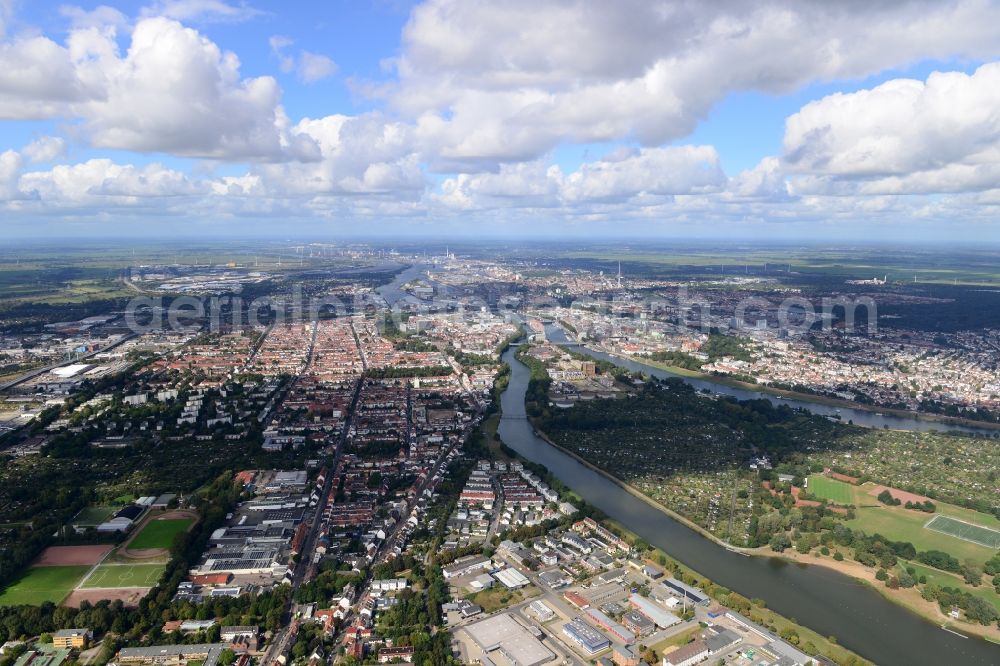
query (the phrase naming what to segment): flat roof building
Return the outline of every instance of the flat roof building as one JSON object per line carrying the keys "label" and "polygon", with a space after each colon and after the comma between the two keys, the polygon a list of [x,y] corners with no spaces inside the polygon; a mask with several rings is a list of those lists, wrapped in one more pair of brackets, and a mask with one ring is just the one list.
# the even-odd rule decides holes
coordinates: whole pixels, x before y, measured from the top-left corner
{"label": "flat roof building", "polygon": [[598,631],[587,624],[581,618],[576,618],[571,621],[563,625],[563,634],[579,645],[588,655],[592,655],[604,649],[608,648],[611,644],[610,640]]}
{"label": "flat roof building", "polygon": [[484,652],[484,656],[497,651],[508,662],[515,666],[538,666],[553,659],[556,655],[542,643],[539,636],[525,628],[508,613],[501,613],[466,626],[464,630]]}
{"label": "flat roof building", "polygon": [[681,619],[669,612],[654,601],[637,594],[632,594],[629,598],[629,602],[634,608],[654,622],[658,628],[665,628],[681,622]]}
{"label": "flat roof building", "polygon": [[52,642],[54,647],[63,649],[78,648],[86,648],[93,636],[92,632],[88,629],[82,629],[72,628],[57,631],[52,634]]}

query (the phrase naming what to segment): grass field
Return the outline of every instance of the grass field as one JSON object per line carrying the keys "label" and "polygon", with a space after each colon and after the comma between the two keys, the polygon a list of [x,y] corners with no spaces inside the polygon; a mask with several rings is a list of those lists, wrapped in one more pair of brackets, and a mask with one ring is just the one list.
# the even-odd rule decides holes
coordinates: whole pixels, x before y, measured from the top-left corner
{"label": "grass field", "polygon": [[30,568],[0,594],[0,606],[7,606],[24,604],[39,605],[45,602],[59,603],[74,589],[91,567],[84,565],[76,566],[54,566]]}
{"label": "grass field", "polygon": [[1000,548],[1000,531],[941,515],[937,515],[925,524],[926,528],[994,549]]}
{"label": "grass field", "polygon": [[164,564],[110,565],[106,564],[98,567],[82,584],[82,588],[144,587],[151,587],[155,585],[165,569]]}
{"label": "grass field", "polygon": [[854,496],[853,487],[846,483],[832,479],[822,475],[811,475],[808,479],[808,491],[817,497],[829,500],[837,504],[848,505],[854,503]]}
{"label": "grass field", "polygon": [[106,521],[120,507],[106,506],[91,506],[83,508],[80,512],[71,522],[76,525],[91,526],[96,526]]}
{"label": "grass field", "polygon": [[129,550],[150,549],[165,549],[170,548],[176,535],[187,530],[194,521],[190,519],[167,519],[165,520],[151,520],[147,522],[140,532],[128,546]]}
{"label": "grass field", "polygon": [[[970,559],[981,564],[992,557],[997,550],[941,532],[923,527],[932,517],[925,513],[906,509],[902,507],[893,507],[869,505],[857,509],[855,519],[845,523],[853,529],[860,529],[869,534],[880,533],[888,539],[911,542],[919,552],[934,549],[947,552],[961,561]],[[991,516],[945,503],[937,503],[938,511],[936,515],[947,516],[968,522],[1000,529],[1000,522]]]}
{"label": "grass field", "polygon": [[1000,611],[1000,597],[989,584],[988,581],[979,587],[973,587],[965,584],[961,577],[910,561],[900,561],[899,567],[901,571],[912,567],[915,577],[926,576],[927,583],[945,587],[957,588],[966,591],[987,601]]}

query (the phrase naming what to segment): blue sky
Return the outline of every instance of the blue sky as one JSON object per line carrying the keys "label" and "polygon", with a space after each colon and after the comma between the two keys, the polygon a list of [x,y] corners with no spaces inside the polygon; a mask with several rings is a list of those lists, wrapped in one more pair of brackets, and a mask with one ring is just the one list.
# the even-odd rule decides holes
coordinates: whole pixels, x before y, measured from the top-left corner
{"label": "blue sky", "polygon": [[335,1],[318,3],[218,0],[79,3],[0,0],[0,201],[10,235],[160,233],[165,225],[192,233],[233,228],[245,233],[269,233],[276,227],[335,233],[365,228],[377,233],[722,236],[891,236],[903,227],[920,236],[995,239],[1000,192],[1000,115],[981,112],[1000,104],[994,92],[1000,79],[1000,6],[973,0],[862,7],[776,0],[715,5],[695,2],[543,3],[520,0]]}

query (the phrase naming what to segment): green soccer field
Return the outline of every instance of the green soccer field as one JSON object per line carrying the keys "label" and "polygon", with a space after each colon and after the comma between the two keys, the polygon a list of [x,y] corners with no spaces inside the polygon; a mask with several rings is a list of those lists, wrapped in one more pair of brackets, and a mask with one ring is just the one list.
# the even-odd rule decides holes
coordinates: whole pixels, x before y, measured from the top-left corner
{"label": "green soccer field", "polygon": [[990,548],[1000,548],[1000,531],[965,522],[942,515],[936,515],[924,526],[928,529],[955,537]]}
{"label": "green soccer field", "polygon": [[812,494],[820,498],[826,499],[838,504],[848,505],[853,503],[853,487],[849,484],[820,475],[811,475],[808,479],[808,491]]}
{"label": "green soccer field", "polygon": [[81,587],[86,588],[146,587],[153,587],[165,570],[165,564],[138,564],[134,565],[122,564],[106,564],[98,567],[84,582]]}
{"label": "green soccer field", "polygon": [[71,592],[90,569],[86,564],[77,566],[57,566],[35,567],[29,569],[0,593],[0,606],[25,605],[39,605],[45,602],[59,603]]}
{"label": "green soccer field", "polygon": [[135,539],[128,546],[129,550],[150,549],[166,549],[170,548],[176,535],[187,530],[194,521],[190,519],[173,519],[157,520],[153,519],[147,522]]}
{"label": "green soccer field", "polygon": [[108,506],[92,506],[83,508],[80,512],[71,522],[76,525],[91,526],[95,526],[104,522],[114,514],[120,507]]}

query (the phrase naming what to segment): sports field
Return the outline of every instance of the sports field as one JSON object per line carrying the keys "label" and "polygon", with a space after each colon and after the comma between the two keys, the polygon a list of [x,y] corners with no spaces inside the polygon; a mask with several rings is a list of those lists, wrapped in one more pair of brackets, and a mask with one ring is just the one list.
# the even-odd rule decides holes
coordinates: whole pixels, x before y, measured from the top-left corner
{"label": "sports field", "polygon": [[95,526],[104,522],[114,514],[120,507],[108,506],[90,506],[81,510],[78,515],[74,517],[71,523],[76,525],[89,526]]}
{"label": "sports field", "polygon": [[74,589],[91,567],[83,564],[73,566],[55,566],[33,567],[26,570],[24,574],[0,593],[0,606],[7,606],[24,604],[31,605],[39,605],[45,602],[59,603]]}
{"label": "sports field", "polygon": [[128,550],[157,549],[166,549],[170,548],[176,535],[187,530],[193,522],[193,519],[183,518],[181,519],[155,519],[148,521],[133,541],[128,544]]}
{"label": "sports field", "polygon": [[154,586],[162,574],[165,568],[164,564],[141,564],[131,565],[105,564],[98,567],[84,582],[80,587],[88,588],[150,587]]}
{"label": "sports field", "polygon": [[847,505],[854,503],[853,486],[843,482],[832,479],[822,475],[811,475],[808,479],[808,491],[817,497],[825,499],[838,504]]}
{"label": "sports field", "polygon": [[928,529],[955,537],[960,539],[995,549],[1000,548],[1000,531],[988,528],[941,515],[936,515],[924,525]]}
{"label": "sports field", "polygon": [[855,519],[847,521],[847,526],[853,529],[860,529],[869,534],[881,534],[888,539],[911,542],[918,551],[939,550],[949,553],[961,561],[968,559],[981,564],[988,560],[996,553],[995,549],[944,532],[926,528],[928,521],[935,516],[949,517],[968,522],[1000,527],[1000,523],[991,516],[938,501],[938,512],[934,516],[918,511],[908,510],[903,507],[888,507],[878,503],[874,506],[861,506],[857,509]]}

